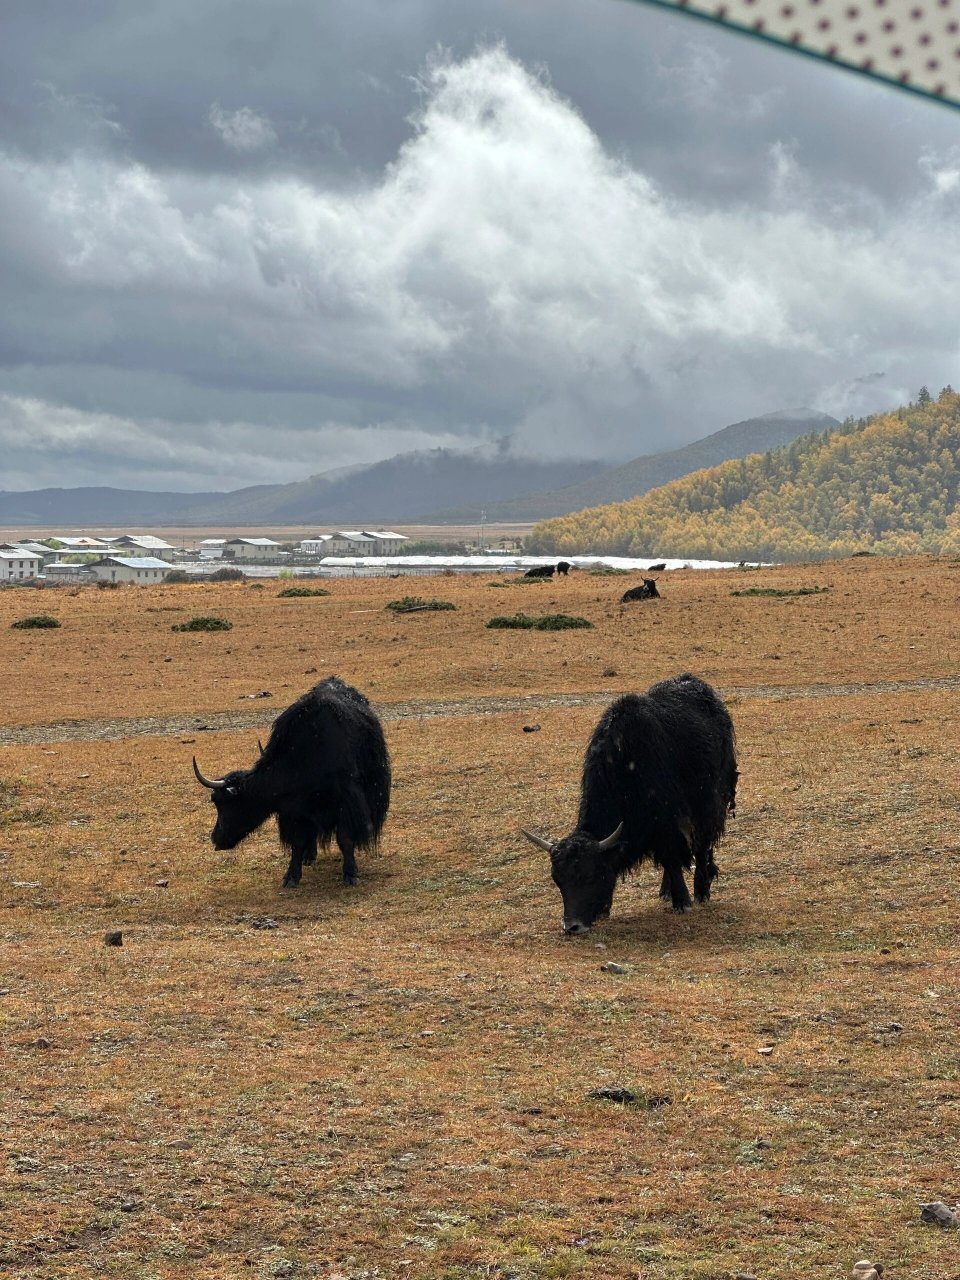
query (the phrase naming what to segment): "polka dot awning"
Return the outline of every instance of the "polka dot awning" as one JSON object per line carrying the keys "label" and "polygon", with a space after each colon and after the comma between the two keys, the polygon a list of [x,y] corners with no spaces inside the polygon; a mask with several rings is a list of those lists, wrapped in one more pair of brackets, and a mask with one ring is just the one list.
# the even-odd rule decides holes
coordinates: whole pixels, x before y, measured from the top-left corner
{"label": "polka dot awning", "polygon": [[676,9],[701,17],[937,99],[954,106],[960,106],[960,0],[718,0],[646,0],[665,8]]}

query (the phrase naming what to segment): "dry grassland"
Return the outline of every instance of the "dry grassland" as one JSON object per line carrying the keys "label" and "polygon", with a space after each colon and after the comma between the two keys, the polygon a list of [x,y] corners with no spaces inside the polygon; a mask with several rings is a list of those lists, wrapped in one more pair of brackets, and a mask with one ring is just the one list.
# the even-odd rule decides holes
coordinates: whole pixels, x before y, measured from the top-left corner
{"label": "dry grassland", "polygon": [[[647,867],[618,889],[612,920],[582,939],[564,940],[544,858],[517,834],[520,823],[560,835],[575,813],[579,763],[597,708],[539,708],[540,733],[524,734],[525,712],[413,718],[387,724],[397,786],[381,852],[360,858],[361,885],[343,888],[332,856],[307,869],[298,891],[279,890],[285,864],[267,827],[232,853],[211,850],[212,805],[189,771],[193,751],[210,772],[254,760],[255,731],[0,747],[0,974],[5,1150],[0,1166],[0,1271],[16,1277],[425,1277],[458,1280],[580,1276],[675,1280],[794,1276],[840,1279],[861,1256],[882,1260],[890,1280],[960,1278],[960,1235],[919,1224],[918,1201],[960,1198],[957,923],[960,684],[810,697],[732,696],[743,773],[738,815],[721,850],[713,903],[678,918],[657,901],[658,876]],[[247,586],[0,594],[7,724],[236,708],[242,694],[269,687],[277,711],[317,677],[335,670],[382,700],[644,688],[655,678],[691,668],[726,689],[956,678],[958,568],[919,559],[665,577],[663,600],[619,610],[624,577],[490,590],[483,579],[332,582],[330,598],[282,601]],[[584,613],[595,632],[487,633],[486,617],[519,609]],[[391,616],[382,604],[411,590],[456,601],[458,612]],[[235,622],[230,634],[175,635],[170,622],[215,611]],[[801,598],[731,597],[732,588],[830,585],[830,592]],[[55,632],[10,632],[9,621],[42,607],[64,622]],[[606,1085],[636,1090],[635,1106],[590,1099]],[[104,947],[106,930],[123,929],[123,948]]]}

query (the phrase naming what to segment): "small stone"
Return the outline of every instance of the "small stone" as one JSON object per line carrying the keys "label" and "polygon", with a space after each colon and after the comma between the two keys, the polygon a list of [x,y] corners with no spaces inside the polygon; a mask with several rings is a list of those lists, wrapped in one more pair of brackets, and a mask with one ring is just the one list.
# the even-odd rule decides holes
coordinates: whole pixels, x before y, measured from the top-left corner
{"label": "small stone", "polygon": [[104,945],[108,946],[119,947],[123,945],[123,936],[121,930],[107,932],[104,936]]}
{"label": "small stone", "polygon": [[942,1201],[924,1203],[920,1204],[921,1214],[921,1222],[936,1225],[944,1229],[955,1228],[960,1228],[960,1217]]}
{"label": "small stone", "polygon": [[164,878],[155,881],[156,887],[161,888],[167,888],[169,885],[169,880]]}
{"label": "small stone", "polygon": [[41,1168],[41,1164],[39,1160],[33,1157],[23,1155],[12,1157],[11,1163],[15,1172],[20,1173],[24,1173],[35,1172]]}
{"label": "small stone", "polygon": [[250,918],[249,923],[252,928],[262,930],[271,930],[280,928],[273,918],[266,916],[261,917],[254,917]]}
{"label": "small stone", "polygon": [[40,1036],[31,1042],[31,1047],[32,1047],[44,1050],[51,1048],[51,1042],[46,1036]]}
{"label": "small stone", "polygon": [[92,776],[88,773],[82,773],[78,775],[77,775],[79,779],[86,779]]}
{"label": "small stone", "polygon": [[140,1202],[133,1200],[125,1200],[120,1203],[119,1207],[121,1212],[126,1213],[130,1213],[136,1211],[140,1206]]}
{"label": "small stone", "polygon": [[602,675],[605,678],[614,678],[617,674],[617,670],[612,667],[608,667],[603,670]]}
{"label": "small stone", "polygon": [[588,1095],[592,1099],[607,1100],[623,1104],[631,1103],[637,1101],[638,1095],[632,1090],[622,1087],[606,1087],[591,1090]]}
{"label": "small stone", "polygon": [[758,1047],[758,1053],[763,1056],[771,1056],[774,1052],[775,1046],[771,1045]]}
{"label": "small stone", "polygon": [[532,733],[539,732],[542,727],[538,724],[534,724],[530,725],[523,725],[523,733]]}
{"label": "small stone", "polygon": [[621,975],[628,973],[628,968],[613,961],[608,961],[600,965],[601,970],[608,973]]}
{"label": "small stone", "polygon": [[867,1260],[862,1260],[855,1264],[851,1273],[850,1280],[879,1280],[883,1273],[884,1267],[880,1264],[874,1264]]}

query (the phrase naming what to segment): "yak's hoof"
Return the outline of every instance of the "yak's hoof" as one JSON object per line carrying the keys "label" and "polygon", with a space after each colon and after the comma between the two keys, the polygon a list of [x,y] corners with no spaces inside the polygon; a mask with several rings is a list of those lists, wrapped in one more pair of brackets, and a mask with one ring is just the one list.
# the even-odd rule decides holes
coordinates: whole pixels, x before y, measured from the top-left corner
{"label": "yak's hoof", "polygon": [[344,871],[343,876],[343,882],[347,885],[357,885],[359,878],[357,871],[351,872]]}
{"label": "yak's hoof", "polygon": [[677,903],[678,902],[673,902],[673,910],[679,914],[684,914],[692,909],[692,903],[688,900]]}
{"label": "yak's hoof", "polygon": [[289,872],[285,875],[281,888],[294,888],[298,886],[302,877]]}

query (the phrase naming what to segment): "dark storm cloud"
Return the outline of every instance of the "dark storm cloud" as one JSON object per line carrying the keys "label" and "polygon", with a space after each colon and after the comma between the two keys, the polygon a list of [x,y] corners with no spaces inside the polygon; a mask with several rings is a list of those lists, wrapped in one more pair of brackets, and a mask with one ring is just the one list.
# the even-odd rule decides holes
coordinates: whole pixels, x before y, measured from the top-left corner
{"label": "dark storm cloud", "polygon": [[0,486],[100,481],[190,488],[288,478],[409,448],[512,435],[520,448],[627,456],[703,434],[735,418],[791,404],[862,413],[957,376],[957,117],[944,109],[623,0],[517,5],[513,3],[195,3],[15,5],[0,51],[0,196],[5,214],[0,233],[0,440],[11,465]]}

